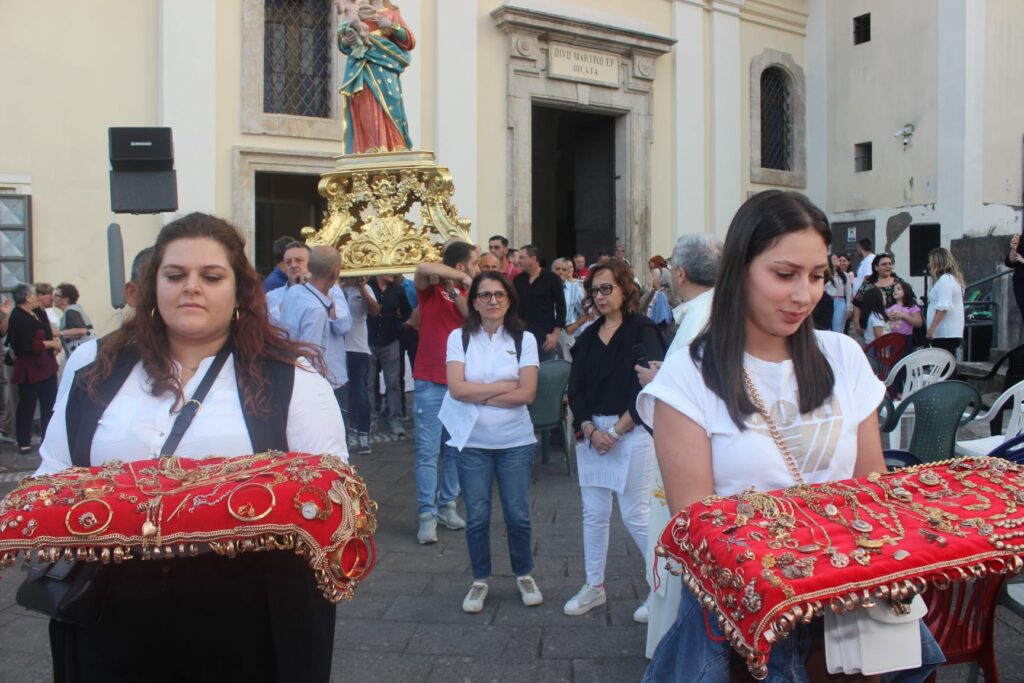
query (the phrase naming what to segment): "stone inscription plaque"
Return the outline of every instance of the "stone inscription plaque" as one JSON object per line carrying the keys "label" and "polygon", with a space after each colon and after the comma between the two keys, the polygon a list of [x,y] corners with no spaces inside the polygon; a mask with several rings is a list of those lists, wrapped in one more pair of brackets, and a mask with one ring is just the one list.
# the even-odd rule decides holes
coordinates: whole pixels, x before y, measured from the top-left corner
{"label": "stone inscription plaque", "polygon": [[619,85],[620,60],[618,55],[582,49],[568,45],[552,43],[549,48],[549,77],[595,83],[615,87]]}

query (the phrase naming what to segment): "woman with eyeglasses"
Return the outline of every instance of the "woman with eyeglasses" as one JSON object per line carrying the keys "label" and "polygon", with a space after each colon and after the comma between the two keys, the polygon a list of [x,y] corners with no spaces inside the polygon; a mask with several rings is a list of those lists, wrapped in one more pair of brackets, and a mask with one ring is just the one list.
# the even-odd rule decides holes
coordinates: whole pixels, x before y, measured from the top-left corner
{"label": "woman with eyeglasses", "polygon": [[[649,361],[663,361],[666,349],[664,338],[654,322],[640,313],[640,294],[630,266],[623,259],[614,258],[592,267],[583,289],[601,316],[579,336],[573,350],[573,361],[569,385],[569,401],[577,434],[577,466],[583,506],[583,535],[586,582],[577,594],[566,603],[562,611],[569,616],[581,615],[607,602],[604,584],[613,496],[617,495],[622,519],[642,555],[646,548],[653,461],[653,444],[650,436],[641,425],[634,405],[641,388],[634,367],[642,355]],[[647,623],[647,601],[634,612],[634,621]]]}
{"label": "woman with eyeglasses", "polygon": [[[474,423],[467,439],[455,426],[448,426],[453,436],[448,445],[457,448],[458,475],[467,513],[466,538],[474,580],[462,604],[466,613],[480,613],[489,590],[488,579],[491,573],[490,524],[492,486],[496,480],[504,517],[511,565],[523,603],[528,607],[542,604],[543,597],[531,575],[533,568],[529,490],[536,440],[528,409],[536,394],[539,362],[536,340],[518,317],[519,298],[508,276],[496,271],[485,271],[474,277],[468,293],[469,313],[461,328],[454,329],[448,337],[446,358],[448,394],[457,404],[456,410]],[[456,442],[457,435],[466,439],[464,444]],[[448,412],[442,405],[442,416]]]}

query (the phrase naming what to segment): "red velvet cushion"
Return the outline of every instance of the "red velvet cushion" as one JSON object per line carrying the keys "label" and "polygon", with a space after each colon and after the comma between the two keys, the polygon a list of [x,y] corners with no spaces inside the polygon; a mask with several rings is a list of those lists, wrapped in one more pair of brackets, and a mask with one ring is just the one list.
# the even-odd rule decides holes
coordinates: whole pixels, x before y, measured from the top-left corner
{"label": "red velvet cushion", "polygon": [[[705,498],[676,515],[662,533],[658,553],[680,563],[684,581],[707,608],[713,611],[734,648],[746,659],[752,674],[762,678],[773,641],[786,636],[798,620],[810,620],[828,606],[837,611],[853,610],[866,601],[899,598],[990,572],[1020,571],[1024,537],[1024,468],[1000,459],[964,458],[864,478],[769,492]],[[829,538],[836,553],[825,553]]]}
{"label": "red velvet cushion", "polygon": [[336,456],[272,452],[235,458],[186,459],[176,457],[127,463],[111,462],[102,467],[72,468],[54,475],[27,478],[0,502],[0,567],[12,565],[18,553],[26,553],[41,561],[72,558],[115,563],[138,558],[143,560],[192,556],[205,547],[231,557],[240,552],[284,549],[302,554],[308,561],[326,598],[333,602],[353,597],[355,582],[366,576],[375,561],[373,538],[376,506],[354,469]]}

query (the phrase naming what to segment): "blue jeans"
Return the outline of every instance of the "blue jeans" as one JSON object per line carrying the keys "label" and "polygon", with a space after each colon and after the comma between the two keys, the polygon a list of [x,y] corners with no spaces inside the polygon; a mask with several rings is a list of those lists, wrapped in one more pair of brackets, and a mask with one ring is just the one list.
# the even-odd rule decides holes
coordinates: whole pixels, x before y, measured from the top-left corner
{"label": "blue jeans", "polygon": [[[729,683],[728,655],[731,648],[727,641],[715,641],[707,636],[707,626],[716,637],[723,637],[715,616],[708,612],[706,623],[703,611],[693,593],[684,585],[676,621],[660,642],[644,675],[643,683]],[[810,652],[820,621],[816,620],[810,625],[801,623],[784,639],[776,643],[771,650],[766,681],[770,683],[810,683],[804,663]],[[901,671],[883,675],[884,683],[922,683],[945,658],[934,638],[922,621],[921,626],[922,665],[919,669]],[[682,580],[674,576],[671,580]]]}
{"label": "blue jeans", "polygon": [[[447,389],[446,385],[417,379],[414,383],[414,423],[416,454],[416,476],[418,513],[436,513],[438,504],[445,504],[455,499],[458,494],[458,471],[453,449],[444,444],[449,439],[438,417],[441,404]],[[438,477],[439,459],[441,468],[440,491]]]}
{"label": "blue jeans", "polygon": [[347,352],[346,357],[347,369],[349,381],[346,386],[347,392],[346,406],[347,410],[346,421],[349,427],[358,433],[367,433],[370,429],[370,407],[367,382],[369,363],[369,353]]}
{"label": "blue jeans", "polygon": [[833,298],[833,315],[831,327],[831,331],[842,333],[845,327],[846,321],[847,304],[845,299],[841,298]]}
{"label": "blue jeans", "polygon": [[504,449],[465,448],[457,453],[459,479],[467,513],[466,539],[474,578],[479,581],[491,575],[490,528],[493,483],[496,478],[506,526],[511,567],[516,576],[525,576],[533,570],[529,492],[535,448],[535,444]]}

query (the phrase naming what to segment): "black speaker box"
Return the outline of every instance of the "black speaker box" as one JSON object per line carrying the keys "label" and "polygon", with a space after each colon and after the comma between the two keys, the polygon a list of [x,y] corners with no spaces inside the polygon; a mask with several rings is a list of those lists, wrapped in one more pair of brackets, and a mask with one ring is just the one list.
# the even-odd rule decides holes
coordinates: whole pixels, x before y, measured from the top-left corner
{"label": "black speaker box", "polygon": [[909,243],[910,250],[909,263],[909,276],[921,276],[927,274],[928,262],[928,253],[933,249],[941,246],[941,233],[939,224],[916,224],[910,226]]}
{"label": "black speaker box", "polygon": [[111,209],[114,213],[148,214],[176,211],[178,206],[177,199],[176,174],[174,170],[156,171],[125,171],[111,170],[110,175]]}
{"label": "black speaker box", "polygon": [[111,168],[115,171],[168,171],[173,169],[173,145],[171,127],[122,127],[109,129],[109,148]]}

